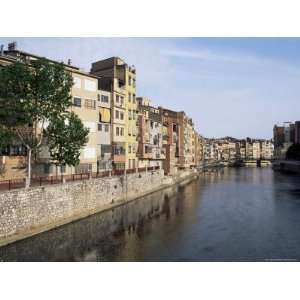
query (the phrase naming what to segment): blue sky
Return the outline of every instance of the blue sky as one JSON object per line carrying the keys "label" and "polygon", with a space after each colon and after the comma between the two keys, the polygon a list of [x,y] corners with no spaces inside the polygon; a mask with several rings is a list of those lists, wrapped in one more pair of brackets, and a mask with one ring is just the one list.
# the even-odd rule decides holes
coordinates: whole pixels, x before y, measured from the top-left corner
{"label": "blue sky", "polygon": [[13,40],[17,40],[19,49],[58,60],[66,60],[71,57],[73,64],[89,71],[92,62],[112,56],[118,56],[137,68],[137,96],[146,96],[152,99],[154,105],[159,105],[176,110],[183,110],[194,119],[195,125],[198,131],[206,137],[219,137],[228,135],[240,138],[248,136],[262,138],[272,138],[272,129],[274,124],[289,120],[294,121],[300,119],[300,38],[294,38],[0,38],[0,44],[6,44]]}

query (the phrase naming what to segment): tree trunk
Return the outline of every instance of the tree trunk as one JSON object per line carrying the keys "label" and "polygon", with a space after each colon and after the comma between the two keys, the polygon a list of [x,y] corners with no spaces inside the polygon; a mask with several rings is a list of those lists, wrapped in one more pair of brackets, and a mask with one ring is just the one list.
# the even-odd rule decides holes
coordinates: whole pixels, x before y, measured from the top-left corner
{"label": "tree trunk", "polygon": [[28,149],[28,164],[27,169],[28,171],[26,181],[26,188],[29,188],[31,183],[31,163],[32,153],[32,149]]}

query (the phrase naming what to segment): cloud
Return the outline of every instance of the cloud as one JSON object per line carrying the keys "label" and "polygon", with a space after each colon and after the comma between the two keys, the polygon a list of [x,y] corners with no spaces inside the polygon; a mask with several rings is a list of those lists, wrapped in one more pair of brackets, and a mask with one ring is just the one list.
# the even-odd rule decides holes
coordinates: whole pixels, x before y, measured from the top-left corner
{"label": "cloud", "polygon": [[204,42],[200,43],[189,43],[189,39],[147,38],[23,38],[18,40],[21,49],[55,59],[66,61],[69,57],[74,64],[89,70],[92,62],[112,56],[118,56],[137,68],[137,95],[146,96],[153,100],[155,105],[160,105],[176,110],[185,110],[194,120],[196,126],[203,135],[210,136],[234,135],[238,137],[246,136],[271,137],[273,124],[282,120],[294,120],[300,116],[299,90],[300,66],[284,59],[286,54],[281,55],[280,59],[271,58],[258,52],[254,53],[234,48],[229,50],[220,46],[212,48]]}

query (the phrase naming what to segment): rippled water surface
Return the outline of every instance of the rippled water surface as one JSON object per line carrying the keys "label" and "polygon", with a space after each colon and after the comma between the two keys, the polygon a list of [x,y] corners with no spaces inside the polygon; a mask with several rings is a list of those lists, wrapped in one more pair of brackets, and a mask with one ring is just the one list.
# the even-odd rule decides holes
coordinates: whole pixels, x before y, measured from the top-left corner
{"label": "rippled water surface", "polygon": [[274,173],[271,168],[241,168],[239,169],[225,169],[215,173],[203,175],[200,179],[182,188],[175,188],[152,194],[139,200],[103,213],[98,214],[16,243],[0,248],[0,260],[5,261],[229,261],[296,260],[300,259],[300,177]]}

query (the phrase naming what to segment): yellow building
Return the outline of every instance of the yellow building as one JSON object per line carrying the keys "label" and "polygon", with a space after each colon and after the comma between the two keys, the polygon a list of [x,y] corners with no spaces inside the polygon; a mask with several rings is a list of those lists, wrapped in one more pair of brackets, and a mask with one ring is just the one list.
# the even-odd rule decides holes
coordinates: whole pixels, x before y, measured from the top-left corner
{"label": "yellow building", "polygon": [[129,169],[137,167],[137,157],[136,153],[137,149],[137,136],[138,132],[136,123],[137,121],[136,85],[136,73],[135,68],[129,66],[121,59],[117,57],[112,57],[107,59],[98,61],[92,64],[91,73],[99,77],[99,87],[104,90],[111,91],[112,95],[112,154],[113,166],[117,169]]}

